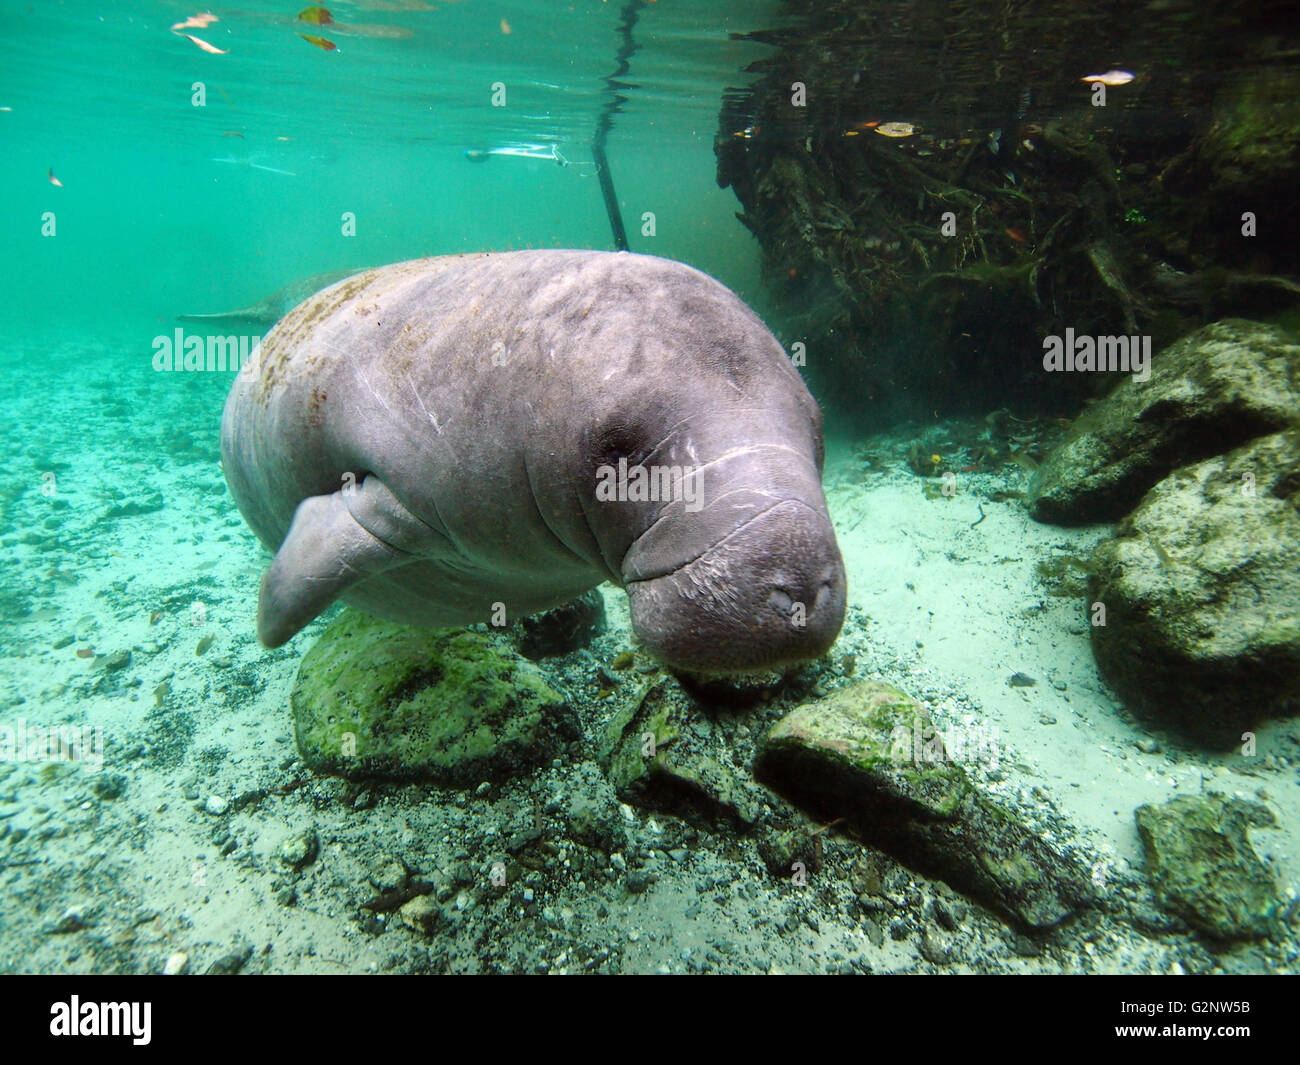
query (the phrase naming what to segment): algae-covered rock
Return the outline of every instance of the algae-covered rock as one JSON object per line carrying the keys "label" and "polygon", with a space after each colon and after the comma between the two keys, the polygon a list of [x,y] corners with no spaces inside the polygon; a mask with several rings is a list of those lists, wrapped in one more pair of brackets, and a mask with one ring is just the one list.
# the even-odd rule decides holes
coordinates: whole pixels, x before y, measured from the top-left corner
{"label": "algae-covered rock", "polygon": [[1238,319],[1227,319],[1202,328],[1153,357],[1149,381],[1139,382],[1129,374],[1111,393],[1078,418],[1066,436],[1037,471],[1030,486],[1029,509],[1038,521],[1068,524],[1115,520],[1127,513],[1151,487],[1177,467],[1220,454],[1255,438],[1296,424],[1300,417],[1300,347],[1278,328]]}
{"label": "algae-covered rock", "polygon": [[749,826],[759,817],[764,792],[734,767],[723,742],[705,718],[692,714],[689,701],[671,681],[663,679],[646,685],[621,708],[607,726],[599,745],[598,760],[620,799],[628,803],[676,814],[693,820],[724,821],[740,827]]}
{"label": "algae-covered rock", "polygon": [[290,699],[298,748],[306,764],[317,772],[335,773],[354,779],[381,777],[463,787],[519,773],[550,761],[580,733],[576,715],[533,664],[498,645],[490,635],[468,631],[440,631],[405,627],[346,610],[304,656]]}
{"label": "algae-covered rock", "polygon": [[1274,875],[1255,853],[1247,834],[1248,827],[1277,827],[1272,811],[1259,803],[1213,794],[1202,796],[1182,796],[1158,805],[1144,805],[1136,810],[1137,827],[1145,849],[1147,870],[1160,904],[1202,932],[1221,940],[1265,937],[1274,926],[1281,902]]}
{"label": "algae-covered rock", "polygon": [[924,875],[940,879],[982,901],[1019,924],[1033,928],[1051,927],[1069,916],[1092,897],[1086,875],[1005,810],[976,790],[960,765],[954,762],[921,703],[882,681],[862,681],[794,710],[771,729],[760,745],[755,774],[775,790],[827,820],[844,817],[869,842]]}
{"label": "algae-covered rock", "polygon": [[1090,599],[1105,606],[1105,623],[1091,629],[1094,654],[1105,679],[1136,709],[1172,722],[1213,742],[1234,742],[1242,726],[1300,707],[1300,429],[1259,439],[1229,454],[1179,470],[1152,489],[1139,506],[1093,554]]}

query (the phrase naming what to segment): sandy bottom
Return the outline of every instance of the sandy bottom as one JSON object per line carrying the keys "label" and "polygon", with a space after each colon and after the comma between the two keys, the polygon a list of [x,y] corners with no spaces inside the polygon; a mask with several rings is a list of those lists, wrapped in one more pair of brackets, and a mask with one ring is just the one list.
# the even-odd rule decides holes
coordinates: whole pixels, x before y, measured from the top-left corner
{"label": "sandy bottom", "polygon": [[[103,765],[0,763],[0,964],[6,972],[160,972],[169,959],[193,972],[232,966],[246,972],[575,971],[629,972],[918,971],[1086,972],[1296,971],[1300,948],[1290,940],[1214,950],[1184,928],[1092,914],[1033,942],[940,885],[895,868],[883,903],[862,906],[850,878],[861,847],[828,831],[826,867],[803,889],[770,877],[749,838],[623,807],[628,846],[614,855],[579,847],[565,836],[567,804],[604,786],[589,754],[514,782],[489,782],[469,793],[311,778],[296,760],[287,701],[298,663],[325,619],[274,653],[258,646],[253,629],[258,577],[267,560],[228,498],[217,460],[217,429],[227,381],[213,375],[157,377],[141,351],[126,374],[103,373],[106,352],[9,352],[10,416],[1,428],[13,476],[1,495],[0,726],[101,729]],[[914,435],[906,430],[833,448],[825,482],[848,568],[851,616],[832,657],[837,673],[882,677],[924,700],[940,723],[996,730],[998,757],[970,767],[981,786],[1046,824],[1090,868],[1100,891],[1143,891],[1134,807],[1211,789],[1267,801],[1283,828],[1253,832],[1256,849],[1275,864],[1285,891],[1300,878],[1295,831],[1300,822],[1300,723],[1280,720],[1259,727],[1256,756],[1213,755],[1136,723],[1104,686],[1091,656],[1084,600],[1050,596],[1034,565],[1055,554],[1086,556],[1107,529],[1064,530],[1033,523],[1015,498],[992,498],[1024,487],[1018,467],[957,475],[955,494],[930,499],[901,458]],[[631,644],[622,592],[606,587],[610,630],[587,651],[545,664],[576,704],[590,740],[612,709],[596,695],[595,670]],[[436,896],[449,914],[430,932],[360,907],[392,878],[393,862],[440,885]],[[493,860],[527,830],[540,831],[532,870],[502,889],[487,882]],[[320,856],[297,873],[279,856],[282,844],[311,829],[319,836]],[[956,929],[931,927],[934,899],[958,910]],[[729,715],[718,728],[748,730],[742,716]],[[628,870],[651,874],[630,891]]]}

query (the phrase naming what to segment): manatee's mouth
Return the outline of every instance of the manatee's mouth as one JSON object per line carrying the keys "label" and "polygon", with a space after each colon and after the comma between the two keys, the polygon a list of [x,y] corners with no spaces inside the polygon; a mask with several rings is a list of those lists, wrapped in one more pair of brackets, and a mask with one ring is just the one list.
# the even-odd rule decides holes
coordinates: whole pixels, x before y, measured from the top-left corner
{"label": "manatee's mouth", "polygon": [[800,502],[787,499],[751,519],[691,561],[661,574],[636,576],[626,581],[633,627],[648,651],[672,667],[703,673],[727,673],[768,669],[815,659],[828,651],[842,627],[847,600],[843,562],[828,517]]}

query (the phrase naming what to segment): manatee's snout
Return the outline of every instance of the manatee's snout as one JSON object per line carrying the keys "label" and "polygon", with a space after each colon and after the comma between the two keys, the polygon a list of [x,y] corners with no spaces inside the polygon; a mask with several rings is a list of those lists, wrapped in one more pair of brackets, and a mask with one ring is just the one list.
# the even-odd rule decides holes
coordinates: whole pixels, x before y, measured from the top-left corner
{"label": "manatee's snout", "polygon": [[649,650],[671,666],[690,671],[722,673],[761,670],[816,659],[829,649],[843,625],[846,602],[845,568],[827,515],[798,501],[786,501],[768,510],[721,540],[698,558],[666,574],[627,583],[633,627]]}

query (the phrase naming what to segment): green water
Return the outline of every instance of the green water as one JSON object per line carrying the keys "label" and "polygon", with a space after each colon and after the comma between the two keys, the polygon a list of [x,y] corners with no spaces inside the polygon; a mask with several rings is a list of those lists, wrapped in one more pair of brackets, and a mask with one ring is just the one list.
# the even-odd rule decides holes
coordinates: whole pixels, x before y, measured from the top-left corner
{"label": "green water", "polygon": [[[465,251],[533,246],[612,248],[610,227],[590,157],[594,124],[612,94],[604,79],[617,65],[619,7],[612,3],[467,3],[336,4],[331,9],[339,30],[296,22],[294,4],[249,3],[191,34],[229,53],[210,55],[169,28],[197,11],[194,4],[4,3],[1,33],[6,57],[0,85],[0,129],[5,159],[0,179],[5,249],[0,259],[0,332],[50,342],[112,337],[141,346],[177,313],[237,307],[306,274]],[[743,68],[770,49],[729,39],[728,32],[763,24],[769,3],[643,4],[635,30],[637,50],[608,139],[608,158],[633,249],[689,261],[750,297],[758,295],[753,240],[734,218],[735,197],[715,185],[712,145],[723,88],[746,84]],[[531,152],[472,161],[464,153],[497,149]],[[325,53],[299,35],[328,36],[338,47]],[[641,236],[643,212],[654,212],[656,236]],[[355,236],[343,236],[345,211],[355,216]],[[493,106],[496,84],[504,86],[504,106]]]}

